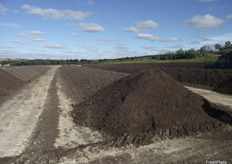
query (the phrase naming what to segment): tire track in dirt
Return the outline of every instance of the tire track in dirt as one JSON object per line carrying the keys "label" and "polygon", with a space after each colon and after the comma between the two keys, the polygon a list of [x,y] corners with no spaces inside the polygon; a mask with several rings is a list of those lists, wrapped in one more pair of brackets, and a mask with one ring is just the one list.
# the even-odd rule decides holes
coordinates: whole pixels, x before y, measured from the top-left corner
{"label": "tire track in dirt", "polygon": [[59,102],[57,93],[57,89],[56,85],[57,81],[57,69],[51,82],[50,86],[48,90],[48,94],[45,102],[43,112],[41,115],[35,131],[34,133],[34,137],[32,139],[32,143],[27,151],[27,155],[28,154],[35,152],[42,152],[54,149],[55,138],[58,136],[58,129],[57,129],[59,114],[59,108],[58,106]]}
{"label": "tire track in dirt", "polygon": [[44,75],[25,86],[20,93],[10,100],[4,103],[0,108],[0,139],[1,137],[0,144],[0,157],[7,157],[20,155],[30,143],[30,140],[37,125],[40,116],[43,111],[44,104],[47,97],[49,88],[57,67],[53,67],[48,71]]}
{"label": "tire track in dirt", "polygon": [[211,102],[212,102],[216,104],[227,106],[231,108],[231,112],[232,110],[232,97],[231,95],[227,95],[223,94],[208,90],[204,89],[195,88],[187,86],[186,87],[186,88],[202,96]]}
{"label": "tire track in dirt", "polygon": [[64,88],[61,87],[65,85],[61,82],[61,79],[57,78],[59,79],[56,84],[57,89],[57,93],[59,101],[59,110],[60,110],[58,127],[59,133],[59,135],[56,140],[54,146],[57,148],[62,147],[60,148],[68,149],[80,146],[80,145],[84,145],[99,142],[101,142],[103,139],[100,133],[96,131],[91,130],[91,129],[86,127],[78,126],[73,122],[73,117],[72,119],[71,113],[73,109],[71,105],[72,103],[71,99],[69,99],[65,93]]}
{"label": "tire track in dirt", "polygon": [[99,145],[93,146],[89,146],[85,148],[78,151],[75,149],[71,150],[68,152],[58,160],[60,164],[65,163],[97,163],[101,164],[108,163],[128,164],[141,163],[204,163],[207,161],[218,161],[216,160],[225,161],[228,163],[232,162],[230,155],[232,152],[231,145],[232,147],[232,139],[231,141],[232,130],[231,126],[225,126],[220,129],[212,131],[205,133],[200,133],[194,136],[190,136],[183,138],[176,138],[172,139],[162,140],[155,141],[151,144],[138,147],[131,146],[125,147],[103,147]]}
{"label": "tire track in dirt", "polygon": [[228,163],[232,162],[231,156],[232,150],[231,148],[232,144],[231,136],[232,134],[232,130],[231,126],[224,126],[222,128],[205,133],[200,133],[193,136],[189,136],[184,138],[178,138],[162,140],[154,140],[154,142],[148,145],[137,147],[130,145],[126,147],[116,147],[110,146],[106,143],[102,143],[91,145],[87,145],[83,147],[78,147],[67,150],[61,149],[54,150],[43,154],[38,154],[33,157],[30,161],[25,160],[24,162],[36,164],[34,163],[61,163],[59,164],[67,163],[74,164],[79,163],[84,164],[91,163],[97,163],[101,164],[110,163],[126,164],[143,163],[204,163],[207,161],[218,161],[216,160],[225,161]]}

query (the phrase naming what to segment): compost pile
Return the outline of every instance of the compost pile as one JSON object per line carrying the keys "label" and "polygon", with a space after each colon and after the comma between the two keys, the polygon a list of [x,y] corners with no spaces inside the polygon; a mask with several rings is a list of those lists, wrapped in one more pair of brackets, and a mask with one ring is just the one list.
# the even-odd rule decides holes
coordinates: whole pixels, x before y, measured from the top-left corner
{"label": "compost pile", "polygon": [[215,91],[226,94],[232,94],[232,78],[230,78],[217,88],[215,88]]}
{"label": "compost pile", "polygon": [[1,100],[6,96],[9,95],[12,91],[16,90],[24,85],[24,82],[16,77],[7,72],[7,71],[0,69],[0,78],[1,76],[0,81],[0,102],[1,104]]}
{"label": "compost pile", "polygon": [[119,72],[123,72],[131,74],[135,74],[141,71],[144,71],[148,69],[159,69],[163,71],[169,75],[176,80],[187,85],[192,85],[196,87],[204,88],[209,89],[213,89],[216,91],[221,93],[232,94],[231,85],[231,84],[228,79],[232,79],[232,70],[228,69],[204,69],[203,67],[204,63],[174,63],[158,64],[154,63],[148,64],[144,64],[138,63],[140,64],[104,64],[86,65],[86,67],[89,67],[101,69],[114,71]]}
{"label": "compost pile", "polygon": [[7,98],[10,95],[26,84],[28,82],[38,77],[47,71],[50,68],[47,66],[21,66],[19,67],[12,67],[0,68],[0,104],[4,102]]}
{"label": "compost pile", "polygon": [[73,114],[74,120],[78,125],[87,126],[101,131],[115,138],[124,137],[123,142],[131,143],[135,142],[144,143],[142,142],[155,136],[160,137],[175,137],[187,135],[195,132],[202,131],[213,128],[218,125],[218,121],[208,115],[205,111],[211,111],[209,103],[200,96],[184,88],[183,85],[175,80],[167,74],[159,70],[152,69],[135,75],[122,78],[102,89],[97,92],[87,100],[77,105],[73,105],[74,109]]}
{"label": "compost pile", "polygon": [[16,67],[11,67],[6,70],[7,71],[18,78],[26,82],[28,82],[38,77],[47,71],[50,68],[47,66],[18,66]]}

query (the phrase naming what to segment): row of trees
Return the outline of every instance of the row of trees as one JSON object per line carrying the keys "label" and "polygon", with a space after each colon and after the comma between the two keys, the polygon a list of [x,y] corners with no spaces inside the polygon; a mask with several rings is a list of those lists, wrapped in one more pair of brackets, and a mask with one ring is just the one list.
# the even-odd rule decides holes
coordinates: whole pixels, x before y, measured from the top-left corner
{"label": "row of trees", "polygon": [[224,46],[220,44],[215,44],[214,49],[215,47],[216,52],[217,51],[225,50],[232,49],[232,46],[231,41],[227,41],[227,43],[226,41]]}
{"label": "row of trees", "polygon": [[76,59],[59,60],[55,60],[45,59],[46,60],[40,59],[30,60],[26,60],[20,59],[22,60],[8,60],[0,61],[0,63],[3,67],[5,65],[18,66],[22,66],[39,65],[60,65],[69,64],[67,65],[73,64],[77,64],[75,65],[82,64],[87,64],[95,62],[93,60],[81,59],[80,60]]}
{"label": "row of trees", "polygon": [[156,55],[152,57],[152,59],[163,60],[168,60],[185,59],[189,59],[199,57],[206,57],[210,54],[206,51],[196,50],[193,49],[187,50],[180,49],[175,52],[169,52],[163,55]]}
{"label": "row of trees", "polygon": [[214,50],[209,46],[206,45],[197,50],[192,49],[188,50],[186,50],[180,49],[174,52],[169,52],[163,55],[155,55],[151,58],[153,59],[162,60],[169,60],[184,59],[188,59],[200,57],[206,57],[210,55],[208,54],[214,53],[212,54],[225,55],[232,55],[232,45],[230,41],[226,41],[228,42],[225,42],[225,45],[215,44],[214,48],[215,48]]}
{"label": "row of trees", "polygon": [[218,54],[223,55],[232,55],[232,43],[230,41],[226,41],[228,42],[225,42],[224,46],[219,44],[215,44],[215,50]]}

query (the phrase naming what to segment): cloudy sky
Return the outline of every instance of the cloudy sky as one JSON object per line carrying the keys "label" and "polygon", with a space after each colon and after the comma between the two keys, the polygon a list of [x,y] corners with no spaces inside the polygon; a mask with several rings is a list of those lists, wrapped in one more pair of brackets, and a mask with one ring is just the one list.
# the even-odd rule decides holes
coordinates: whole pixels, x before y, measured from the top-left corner
{"label": "cloudy sky", "polygon": [[224,44],[225,41],[232,40],[232,4],[231,0],[0,0],[0,58],[27,58],[32,59],[36,58],[51,59],[94,59],[113,58],[148,55],[163,53],[180,49],[198,48],[204,45],[209,45],[217,43]]}

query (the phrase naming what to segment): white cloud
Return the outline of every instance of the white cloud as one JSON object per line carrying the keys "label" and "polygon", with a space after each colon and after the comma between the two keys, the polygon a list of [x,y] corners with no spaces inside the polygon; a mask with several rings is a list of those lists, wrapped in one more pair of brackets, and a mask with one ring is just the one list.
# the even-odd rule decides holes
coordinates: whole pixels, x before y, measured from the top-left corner
{"label": "white cloud", "polygon": [[70,33],[69,36],[74,37],[78,37],[78,34],[74,33]]}
{"label": "white cloud", "polygon": [[175,37],[171,38],[161,38],[157,36],[152,35],[152,34],[145,33],[142,33],[138,34],[134,37],[140,39],[153,41],[164,42],[169,42],[180,41],[180,39]]}
{"label": "white cloud", "polygon": [[139,33],[141,34],[137,34],[135,37],[135,38],[148,40],[155,41],[159,40],[159,37],[155,36],[151,34],[143,33]]}
{"label": "white cloud", "polygon": [[184,46],[180,45],[176,45],[172,46],[169,46],[165,48],[173,49],[177,49],[184,48]]}
{"label": "white cloud", "polygon": [[90,0],[89,0],[87,4],[89,5],[87,6],[93,6],[94,5],[94,1]]}
{"label": "white cloud", "polygon": [[45,34],[41,31],[27,31],[23,32],[15,35],[20,36],[24,36],[30,38],[35,35],[41,35]]}
{"label": "white cloud", "polygon": [[157,53],[160,54],[164,54],[170,52],[172,52],[168,49],[163,48],[161,49],[157,49]]}
{"label": "white cloud", "polygon": [[159,41],[162,42],[174,42],[182,40],[176,37],[171,37],[173,38],[160,38]]}
{"label": "white cloud", "polygon": [[21,36],[31,40],[32,41],[37,41],[41,42],[42,41],[46,41],[46,40],[43,36],[44,33],[41,31],[24,31],[24,32],[16,34],[17,36]]}
{"label": "white cloud", "polygon": [[0,3],[0,14],[3,14],[8,11],[8,9]]}
{"label": "white cloud", "polygon": [[0,50],[0,58],[17,58],[17,55],[18,53],[12,50]]}
{"label": "white cloud", "polygon": [[132,26],[124,28],[123,31],[132,32],[148,31],[150,31],[152,29],[159,27],[159,24],[154,21],[150,20],[145,20],[147,21],[143,21],[135,22],[135,26]]}
{"label": "white cloud", "polygon": [[112,43],[112,42],[116,42],[118,40],[114,40],[105,38],[99,38],[101,39],[97,39],[98,43],[98,44],[103,45],[108,45]]}
{"label": "white cloud", "polygon": [[31,41],[27,40],[12,40],[13,43],[22,44],[26,44],[33,43]]}
{"label": "white cloud", "polygon": [[82,54],[78,54],[77,52],[74,52],[70,54],[65,53],[67,52],[60,53],[55,52],[53,53],[49,52],[39,49],[30,49],[25,52],[21,52],[17,50],[18,51],[12,50],[0,50],[0,58],[15,58],[20,59],[18,58],[25,59],[75,59],[79,58],[78,59],[86,57],[87,56],[82,56]]}
{"label": "white cloud", "polygon": [[77,46],[89,52],[89,53],[93,53],[98,51],[99,50],[95,48],[95,47],[81,44],[78,44]]}
{"label": "white cloud", "polygon": [[40,45],[39,47],[47,48],[52,49],[67,49],[67,47],[60,45]]}
{"label": "white cloud", "polygon": [[196,1],[203,2],[212,2],[217,0],[198,0]]}
{"label": "white cloud", "polygon": [[28,14],[32,15],[36,15],[41,16],[46,19],[50,18],[53,19],[57,20],[61,19],[76,20],[81,20],[91,15],[91,12],[85,12],[70,10],[59,10],[51,8],[45,9],[38,7],[31,6],[27,4],[23,4],[21,8],[27,12]]}
{"label": "white cloud", "polygon": [[202,15],[204,16],[199,15],[195,16],[188,20],[187,19],[187,24],[189,27],[198,28],[206,29],[215,28],[224,23],[224,21],[209,14],[205,14],[207,15]]}
{"label": "white cloud", "polygon": [[212,36],[210,37],[205,38],[195,43],[197,43],[203,45],[215,44],[219,43],[223,43],[227,41],[231,41],[232,35],[232,33],[224,33],[226,34]]}
{"label": "white cloud", "polygon": [[137,56],[141,56],[142,54],[136,51],[130,49],[130,48],[123,46],[118,46],[114,47],[112,51],[112,56],[113,54],[114,58],[124,57]]}
{"label": "white cloud", "polygon": [[121,46],[125,46],[129,44],[124,43],[117,43],[116,45]]}
{"label": "white cloud", "polygon": [[151,20],[145,20],[147,21],[142,21],[134,23],[136,24],[136,28],[137,27],[140,29],[145,29],[143,30],[155,28],[159,27],[159,24]]}
{"label": "white cloud", "polygon": [[143,46],[142,48],[147,50],[154,51],[157,49],[156,47],[152,46]]}
{"label": "white cloud", "polygon": [[4,27],[17,28],[21,28],[21,26],[19,24],[10,22],[0,22],[0,26]]}
{"label": "white cloud", "polygon": [[0,46],[0,49],[10,49],[15,47],[9,46]]}
{"label": "white cloud", "polygon": [[80,23],[76,25],[83,31],[88,32],[104,32],[105,30],[101,25],[94,23]]}
{"label": "white cloud", "polygon": [[232,14],[231,14],[227,16],[227,18],[232,20]]}
{"label": "white cloud", "polygon": [[129,26],[131,27],[127,27],[123,29],[123,31],[130,32],[135,32],[133,33],[139,32],[139,29],[137,27]]}

